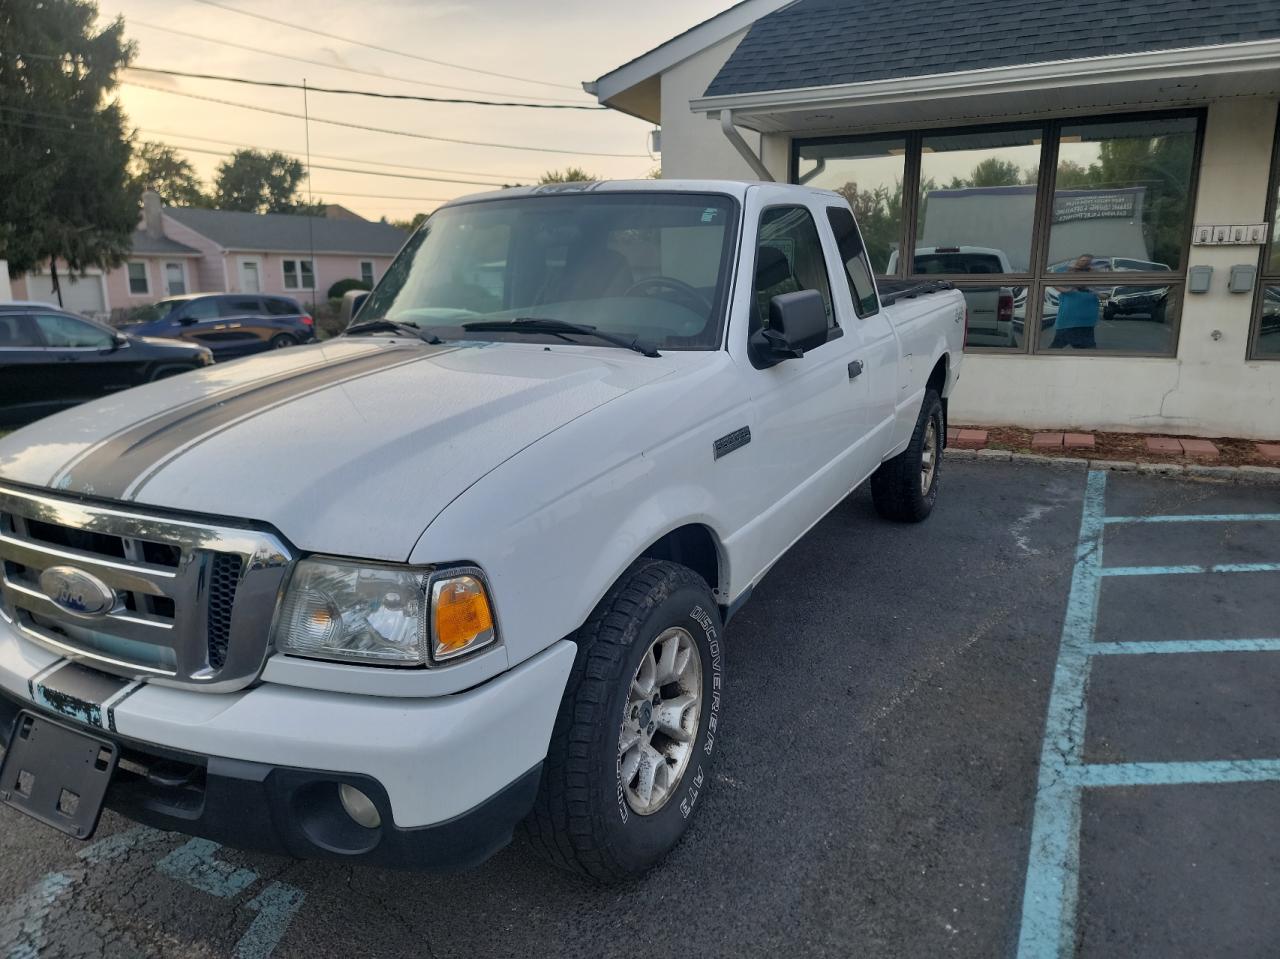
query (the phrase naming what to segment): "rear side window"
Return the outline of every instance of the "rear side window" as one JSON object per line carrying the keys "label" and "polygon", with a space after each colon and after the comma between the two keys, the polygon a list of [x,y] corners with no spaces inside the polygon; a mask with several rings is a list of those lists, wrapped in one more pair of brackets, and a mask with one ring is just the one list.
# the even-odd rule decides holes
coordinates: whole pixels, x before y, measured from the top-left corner
{"label": "rear side window", "polygon": [[828,207],[828,216],[850,286],[856,314],[860,318],[866,318],[879,312],[877,292],[865,251],[852,212],[842,207]]}
{"label": "rear side window", "polygon": [[226,316],[261,315],[262,309],[260,301],[254,297],[242,297],[227,297],[221,298],[219,306],[221,315]]}
{"label": "rear side window", "polygon": [[829,328],[836,327],[826,264],[816,223],[806,206],[780,206],[767,208],[761,216],[756,257],[754,311],[750,328],[752,333],[768,323],[770,302],[774,296],[807,290],[818,290],[823,297]]}
{"label": "rear side window", "polygon": [[277,298],[268,298],[264,300],[266,312],[271,315],[280,316],[299,315],[301,312],[296,303],[291,301]]}
{"label": "rear side window", "polygon": [[40,344],[32,328],[29,318],[21,314],[13,313],[0,313],[0,349],[29,348],[38,347]]}

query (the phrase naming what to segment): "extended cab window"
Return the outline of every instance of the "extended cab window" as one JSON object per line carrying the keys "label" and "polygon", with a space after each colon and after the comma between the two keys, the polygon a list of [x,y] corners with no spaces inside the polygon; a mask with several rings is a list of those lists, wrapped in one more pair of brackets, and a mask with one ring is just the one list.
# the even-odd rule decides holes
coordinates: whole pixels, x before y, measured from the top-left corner
{"label": "extended cab window", "polygon": [[829,328],[836,327],[829,281],[824,255],[815,221],[807,208],[799,206],[781,206],[768,208],[762,213],[757,243],[753,311],[750,328],[751,333],[768,324],[770,300],[777,295],[806,290],[817,290],[823,296]]}
{"label": "extended cab window", "polygon": [[850,287],[856,313],[859,318],[866,318],[878,312],[879,304],[876,287],[853,214],[843,207],[828,207],[828,216]]}
{"label": "extended cab window", "polygon": [[110,334],[88,323],[65,316],[54,314],[36,314],[35,321],[48,346],[56,348],[85,348],[106,349],[112,347],[112,338]]}

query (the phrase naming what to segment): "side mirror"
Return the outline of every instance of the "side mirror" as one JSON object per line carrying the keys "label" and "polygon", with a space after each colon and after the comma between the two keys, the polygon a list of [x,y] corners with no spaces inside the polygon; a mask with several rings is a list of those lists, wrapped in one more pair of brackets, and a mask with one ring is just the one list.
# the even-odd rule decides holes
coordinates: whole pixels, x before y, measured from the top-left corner
{"label": "side mirror", "polygon": [[340,311],[340,322],[344,329],[352,320],[369,295],[369,291],[359,290],[348,290],[343,296]]}
{"label": "side mirror", "polygon": [[181,326],[188,326],[195,325],[197,321],[191,317],[181,317],[178,321]]}
{"label": "side mirror", "polygon": [[128,345],[129,340],[127,336],[121,333],[113,333],[111,350],[118,350]]}
{"label": "side mirror", "polygon": [[752,335],[748,346],[753,363],[760,368],[766,368],[788,359],[799,358],[806,352],[826,343],[828,339],[828,323],[824,299],[821,293],[815,289],[777,295],[770,302],[768,327],[762,328]]}

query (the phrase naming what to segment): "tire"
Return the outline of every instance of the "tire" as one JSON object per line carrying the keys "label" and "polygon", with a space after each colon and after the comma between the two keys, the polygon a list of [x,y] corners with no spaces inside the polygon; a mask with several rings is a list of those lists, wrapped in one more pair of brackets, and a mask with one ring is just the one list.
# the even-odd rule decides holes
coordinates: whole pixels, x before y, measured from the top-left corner
{"label": "tire", "polygon": [[288,348],[297,345],[298,341],[290,334],[281,333],[274,336],[269,343],[269,348],[273,350]]}
{"label": "tire", "polygon": [[[898,522],[921,522],[931,514],[937,498],[945,433],[940,396],[931,389],[926,391],[921,410],[909,445],[903,452],[882,464],[872,476],[870,485],[875,509],[883,518]],[[932,468],[926,481],[925,461],[928,447],[932,454]]]}
{"label": "tire", "polygon": [[[680,840],[709,783],[710,765],[717,739],[723,672],[723,626],[708,584],[693,571],[672,562],[644,558],[634,563],[613,587],[574,636],[579,648],[554,728],[535,805],[524,826],[534,848],[556,866],[604,882],[618,882],[639,876],[663,858]],[[636,704],[647,677],[664,668],[661,660],[649,658],[654,647],[687,664],[677,681],[657,685],[646,696],[658,695],[668,707],[667,724],[680,715],[680,732],[690,738],[683,744],[656,729],[664,714]],[[642,760],[645,742],[663,755],[667,772]],[[624,736],[631,740],[645,719],[649,736],[623,753]],[[646,809],[643,772],[655,768]],[[678,703],[691,690],[697,690],[696,710]]]}

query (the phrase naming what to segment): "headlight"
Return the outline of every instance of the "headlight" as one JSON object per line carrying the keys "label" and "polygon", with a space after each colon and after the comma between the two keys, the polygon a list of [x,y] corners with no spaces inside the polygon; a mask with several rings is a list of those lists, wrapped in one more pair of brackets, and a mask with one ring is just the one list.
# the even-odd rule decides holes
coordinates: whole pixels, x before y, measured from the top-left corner
{"label": "headlight", "polygon": [[274,645],[281,651],[297,655],[379,665],[425,665],[451,659],[487,646],[498,638],[492,608],[479,570],[464,568],[433,571],[398,566],[367,566],[340,560],[305,559],[295,568],[274,631]]}

